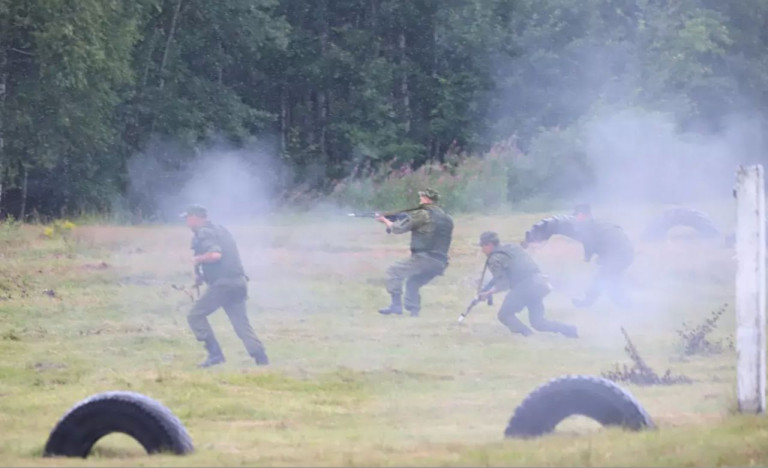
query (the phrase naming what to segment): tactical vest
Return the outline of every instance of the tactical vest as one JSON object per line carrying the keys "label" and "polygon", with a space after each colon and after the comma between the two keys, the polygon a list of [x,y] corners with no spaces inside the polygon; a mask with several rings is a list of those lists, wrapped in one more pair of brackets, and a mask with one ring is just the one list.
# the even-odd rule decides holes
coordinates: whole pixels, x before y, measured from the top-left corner
{"label": "tactical vest", "polygon": [[[235,241],[231,234],[222,226],[209,223],[204,228],[213,229],[215,233],[218,245],[220,246],[222,255],[220,260],[216,262],[206,263],[202,263],[203,275],[206,283],[210,284],[221,278],[235,278],[245,276],[238,249]],[[192,247],[196,255],[200,255],[204,253],[198,241],[198,237],[194,236]]]}
{"label": "tactical vest", "polygon": [[453,222],[452,218],[448,215],[439,207],[435,205],[424,205],[423,207],[429,214],[430,222],[433,226],[432,232],[422,232],[418,230],[412,231],[411,243],[410,248],[412,253],[426,253],[443,261],[447,261],[449,248],[452,240]]}
{"label": "tactical vest", "polygon": [[520,246],[512,244],[506,244],[496,248],[490,255],[505,255],[509,258],[508,267],[508,277],[511,284],[507,285],[510,288],[514,286],[536,274],[540,273],[539,267],[527,252]]}

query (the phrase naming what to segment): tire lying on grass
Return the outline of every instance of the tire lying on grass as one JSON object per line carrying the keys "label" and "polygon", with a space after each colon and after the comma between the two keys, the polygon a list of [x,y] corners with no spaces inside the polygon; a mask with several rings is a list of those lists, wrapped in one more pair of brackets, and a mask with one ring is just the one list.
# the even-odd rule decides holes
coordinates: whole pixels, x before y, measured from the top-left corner
{"label": "tire lying on grass", "polygon": [[584,415],[606,426],[620,426],[633,430],[651,429],[656,427],[649,415],[630,393],[609,380],[600,377],[567,375],[552,380],[534,390],[525,399],[516,409],[505,430],[505,438],[524,438],[540,436],[553,431],[560,422],[573,415]]}
{"label": "tire lying on grass", "polygon": [[700,211],[692,209],[680,207],[667,209],[648,223],[645,229],[644,236],[645,240],[660,240],[665,238],[669,230],[677,226],[686,226],[695,230],[701,238],[706,238],[711,239],[722,235],[709,216]]}
{"label": "tire lying on grass", "polygon": [[115,433],[123,433],[132,437],[141,444],[148,454],[163,452],[170,452],[180,455],[191,453],[194,449],[191,439],[182,423],[171,411],[159,402],[139,393],[123,391],[113,391],[94,395],[79,402],[62,417],[49,435],[44,451],[44,457],[65,456],[86,458],[97,441],[108,434]]}

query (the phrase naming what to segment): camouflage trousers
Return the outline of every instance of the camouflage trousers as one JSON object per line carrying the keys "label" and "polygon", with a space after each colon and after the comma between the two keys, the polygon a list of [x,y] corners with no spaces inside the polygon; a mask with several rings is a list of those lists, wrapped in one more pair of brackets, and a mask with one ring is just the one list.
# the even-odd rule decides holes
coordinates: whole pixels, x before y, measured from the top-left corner
{"label": "camouflage trousers", "polygon": [[421,253],[417,253],[406,259],[397,262],[388,268],[387,291],[394,297],[400,298],[403,294],[403,285],[405,281],[405,294],[403,300],[403,304],[406,310],[413,312],[419,312],[421,304],[420,288],[428,283],[438,275],[442,275],[447,265],[445,262]]}
{"label": "camouflage trousers", "polygon": [[198,341],[204,342],[213,349],[220,349],[212,328],[209,323],[207,317],[221,307],[224,309],[237,335],[243,343],[250,356],[254,357],[264,352],[263,345],[256,335],[249,321],[246,308],[247,290],[247,284],[244,278],[225,278],[217,281],[210,285],[205,292],[196,302],[191,309],[187,317],[189,325]]}
{"label": "camouflage trousers", "polygon": [[516,317],[526,307],[529,313],[529,320],[532,327],[539,331],[560,333],[566,335],[575,333],[575,327],[558,322],[547,320],[545,316],[545,308],[542,300],[550,293],[550,287],[543,275],[534,275],[513,287],[507,294],[498,313],[498,320],[514,333],[520,333],[526,336],[532,334],[531,330]]}

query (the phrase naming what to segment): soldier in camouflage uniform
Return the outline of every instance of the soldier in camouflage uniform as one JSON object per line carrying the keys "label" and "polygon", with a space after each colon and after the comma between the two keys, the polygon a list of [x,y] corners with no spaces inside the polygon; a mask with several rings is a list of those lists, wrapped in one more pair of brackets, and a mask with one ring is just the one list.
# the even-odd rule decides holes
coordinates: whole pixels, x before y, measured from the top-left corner
{"label": "soldier in camouflage uniform", "polygon": [[564,235],[579,241],[583,244],[585,261],[590,262],[593,256],[597,255],[598,269],[583,299],[572,299],[573,304],[577,307],[590,307],[604,292],[619,306],[629,305],[623,282],[623,273],[634,261],[634,248],[629,238],[620,226],[592,218],[591,207],[587,204],[581,204],[576,206],[571,216],[561,215],[544,219],[527,232],[524,246],[530,243],[545,241],[554,234]]}
{"label": "soldier in camouflage uniform", "polygon": [[493,277],[479,295],[480,300],[485,300],[490,296],[504,291],[508,292],[498,313],[498,320],[512,332],[528,336],[532,334],[531,330],[517,318],[517,314],[527,307],[531,326],[538,331],[555,332],[569,337],[578,338],[576,327],[544,318],[545,311],[543,300],[552,290],[533,259],[522,247],[512,244],[502,245],[496,232],[486,231],[480,237],[480,243],[483,253],[487,256],[486,265]]}
{"label": "soldier in camouflage uniform", "polygon": [[247,295],[247,278],[244,272],[236,243],[231,234],[222,226],[211,223],[207,218],[207,211],[203,206],[193,205],[181,216],[185,218],[187,226],[194,232],[191,247],[194,252],[194,263],[196,273],[202,268],[202,277],[197,278],[198,284],[204,281],[208,286],[205,292],[194,304],[188,315],[188,322],[198,341],[202,341],[208,353],[207,359],[198,367],[207,367],[225,362],[225,359],[206,316],[223,307],[236,333],[257,365],[267,365],[269,361],[262,344],[255,334],[247,315],[246,305]]}
{"label": "soldier in camouflage uniform", "polygon": [[[378,311],[384,315],[401,315],[403,307],[414,317],[419,315],[421,307],[419,289],[438,275],[442,275],[448,263],[448,252],[452,240],[453,220],[437,203],[440,195],[432,188],[417,192],[421,200],[418,208],[405,212],[404,216],[394,222],[381,215],[375,219],[384,223],[389,231],[395,234],[411,232],[411,256],[392,265],[387,271],[387,290],[391,296],[391,305]],[[405,284],[404,304],[402,296],[404,280]]]}

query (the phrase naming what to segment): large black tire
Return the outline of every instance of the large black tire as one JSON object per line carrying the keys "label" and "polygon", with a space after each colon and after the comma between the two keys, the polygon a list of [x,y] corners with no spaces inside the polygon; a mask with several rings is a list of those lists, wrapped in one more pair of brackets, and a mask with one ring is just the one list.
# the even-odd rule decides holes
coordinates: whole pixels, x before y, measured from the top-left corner
{"label": "large black tire", "polygon": [[51,432],[44,450],[44,456],[66,456],[86,458],[94,445],[100,438],[115,432],[127,434],[137,440],[149,454],[161,452],[170,452],[181,455],[194,451],[191,439],[182,423],[171,411],[159,402],[144,395],[133,392],[121,391],[113,391],[94,395],[78,403],[65,414]]}
{"label": "large black tire", "polygon": [[573,415],[582,415],[593,419],[605,426],[610,425],[622,426],[629,429],[636,430],[655,427],[650,417],[630,393],[609,380],[600,377],[567,375],[552,380],[531,392],[515,411],[505,431],[505,437],[527,438],[540,436],[553,431],[560,422]]}
{"label": "large black tire", "polygon": [[715,238],[720,236],[720,231],[714,224],[711,218],[703,212],[697,210],[680,207],[668,209],[649,222],[645,229],[644,236],[646,240],[659,240],[664,239],[670,229],[677,226],[686,226],[696,230],[699,235],[703,238]]}

